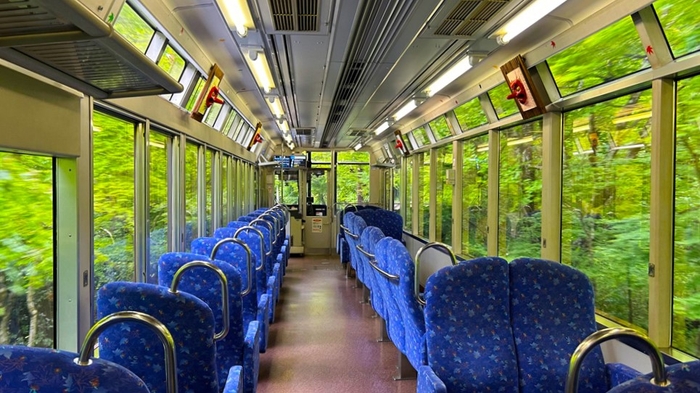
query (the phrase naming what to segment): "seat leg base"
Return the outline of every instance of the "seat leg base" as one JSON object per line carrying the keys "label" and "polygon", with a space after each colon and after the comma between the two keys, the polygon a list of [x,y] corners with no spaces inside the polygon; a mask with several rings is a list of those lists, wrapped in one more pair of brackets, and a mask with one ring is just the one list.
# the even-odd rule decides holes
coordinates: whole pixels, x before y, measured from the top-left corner
{"label": "seat leg base", "polygon": [[381,318],[377,318],[380,322],[379,329],[380,329],[379,333],[379,337],[377,338],[377,342],[389,342],[391,341],[388,336],[386,326],[386,321]]}
{"label": "seat leg base", "polygon": [[402,380],[413,380],[417,379],[417,372],[410,363],[407,357],[403,354],[399,352],[399,355],[397,369],[397,375],[393,376],[393,380],[397,381]]}

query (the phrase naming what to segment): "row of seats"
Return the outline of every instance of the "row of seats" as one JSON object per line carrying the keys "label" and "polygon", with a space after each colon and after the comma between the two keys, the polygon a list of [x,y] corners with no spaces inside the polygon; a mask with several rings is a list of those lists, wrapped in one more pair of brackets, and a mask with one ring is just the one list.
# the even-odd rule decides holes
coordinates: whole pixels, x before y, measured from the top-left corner
{"label": "row of seats", "polygon": [[[388,337],[418,373],[418,392],[522,392],[522,393],[563,393],[569,372],[569,362],[576,348],[590,335],[596,332],[594,290],[586,275],[563,264],[538,259],[522,258],[509,262],[496,257],[457,262],[452,254],[453,264],[432,274],[421,292],[418,277],[421,249],[415,262],[402,242],[384,233],[397,225],[401,229],[400,216],[388,218],[395,213],[377,210],[369,212],[348,212],[344,215],[344,237],[350,253],[350,264],[356,271],[357,279],[369,290],[371,305],[384,322]],[[591,350],[581,367],[577,387],[580,392],[635,391],[635,387],[649,383],[640,373],[622,364],[605,364],[600,347]],[[670,369],[671,379],[677,378],[674,389],[680,389],[678,380],[688,367],[698,367],[698,364],[677,366],[678,370]],[[656,385],[645,391],[696,391],[696,390],[668,390]],[[450,254],[446,246],[440,246]],[[370,219],[375,225],[368,225]]]}
{"label": "row of seats", "polygon": [[[256,392],[260,355],[268,345],[269,324],[274,321],[274,313],[289,255],[289,240],[286,234],[288,212],[282,205],[270,209],[261,209],[217,229],[212,237],[193,240],[191,253],[166,253],[159,259],[158,272],[159,285],[128,282],[109,283],[98,291],[96,305],[99,321],[89,334],[80,356],[84,364],[74,361],[78,354],[37,348],[0,346],[0,391],[36,391],[47,392],[72,391],[133,392]],[[87,359],[99,335],[99,359]]]}

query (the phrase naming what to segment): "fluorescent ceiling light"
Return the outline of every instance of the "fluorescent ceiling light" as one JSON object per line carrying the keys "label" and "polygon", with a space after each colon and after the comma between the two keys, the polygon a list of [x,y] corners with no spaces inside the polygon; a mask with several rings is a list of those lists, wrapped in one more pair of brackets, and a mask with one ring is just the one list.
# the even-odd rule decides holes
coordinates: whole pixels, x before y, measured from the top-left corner
{"label": "fluorescent ceiling light", "polygon": [[362,148],[362,143],[358,143],[354,148],[355,151],[357,151]]}
{"label": "fluorescent ceiling light", "polygon": [[258,85],[265,93],[269,93],[275,87],[269,66],[265,54],[258,51],[252,51],[249,56],[245,56],[247,62],[251,70]]}
{"label": "fluorescent ceiling light", "polygon": [[374,131],[377,136],[389,128],[389,124],[388,122],[384,122]]}
{"label": "fluorescent ceiling light", "polygon": [[531,26],[565,2],[567,0],[535,0],[515,16],[506,23],[494,34],[498,37],[499,44],[504,45],[511,41],[513,38]]}
{"label": "fluorescent ceiling light", "polygon": [[283,116],[285,114],[280,101],[278,97],[273,97],[272,101],[268,100],[266,100],[271,111],[273,115],[274,116],[278,118]]}
{"label": "fluorescent ceiling light", "polygon": [[239,36],[244,37],[247,35],[249,29],[255,29],[255,27],[252,16],[248,7],[246,0],[219,0],[223,13],[230,27],[232,24]]}
{"label": "fluorescent ceiling light", "polygon": [[416,108],[417,108],[417,105],[416,100],[411,100],[394,114],[394,120],[397,121],[401,119],[407,115]]}
{"label": "fluorescent ceiling light", "polygon": [[289,127],[287,121],[283,121],[279,123],[279,129],[284,132],[288,132],[289,131]]}
{"label": "fluorescent ceiling light", "polygon": [[452,82],[471,68],[470,60],[468,55],[461,60],[457,63],[451,67],[445,72],[437,79],[430,84],[426,90],[429,97],[434,95]]}

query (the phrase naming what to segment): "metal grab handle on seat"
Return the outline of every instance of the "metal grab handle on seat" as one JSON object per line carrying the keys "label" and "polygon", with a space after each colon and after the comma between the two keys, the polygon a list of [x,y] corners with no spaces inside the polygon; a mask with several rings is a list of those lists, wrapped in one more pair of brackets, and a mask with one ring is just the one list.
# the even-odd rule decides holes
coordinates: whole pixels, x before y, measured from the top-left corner
{"label": "metal grab handle on seat", "polygon": [[273,224],[268,221],[265,220],[260,218],[257,218],[249,223],[252,226],[257,223],[260,223],[264,225],[270,232],[269,240],[268,241],[268,245],[269,251],[265,251],[265,255],[268,256],[272,255],[273,250],[272,237],[272,232],[274,232]]}
{"label": "metal grab handle on seat", "polygon": [[353,233],[351,231],[348,227],[341,225],[340,224],[340,228],[344,230],[346,235],[347,235],[354,239],[354,240],[358,240],[360,237],[360,236]]}
{"label": "metal grab handle on seat", "polygon": [[349,203],[344,207],[343,211],[349,207],[353,207],[355,210],[355,212],[359,211],[359,210],[356,205],[352,204],[353,203]]}
{"label": "metal grab handle on seat", "polygon": [[446,250],[451,259],[453,266],[457,264],[457,260],[455,255],[449,247],[449,246],[443,243],[437,242],[433,242],[427,244],[419,249],[414,259],[414,296],[420,305],[425,306],[426,304],[425,300],[421,297],[420,290],[419,276],[420,272],[420,258],[423,252],[431,248],[440,248]]}
{"label": "metal grab handle on seat", "polygon": [[259,236],[260,241],[261,251],[260,266],[256,266],[256,271],[261,271],[264,266],[264,261],[263,259],[265,255],[264,235],[260,230],[251,226],[243,226],[237,230],[234,234],[234,238],[238,238],[239,234],[245,231],[252,231]]}
{"label": "metal grab handle on seat", "polygon": [[220,247],[227,243],[233,243],[241,245],[245,251],[247,255],[247,269],[248,273],[247,282],[247,288],[241,291],[241,296],[246,296],[251,292],[253,283],[252,280],[252,275],[254,274],[254,270],[252,264],[252,253],[250,249],[245,242],[239,239],[233,238],[225,238],[216,243],[212,250],[210,255],[210,259],[214,260],[217,252]]}
{"label": "metal grab handle on seat", "polygon": [[131,311],[121,311],[106,316],[95,323],[87,333],[80,350],[79,357],[75,359],[75,363],[81,366],[91,365],[90,354],[94,349],[95,342],[101,333],[109,327],[115,324],[123,322],[135,322],[141,324],[154,330],[163,345],[165,362],[166,390],[169,393],[177,393],[177,378],[175,352],[175,345],[172,336],[166,326],[157,319],[150,315],[141,312]]}
{"label": "metal grab handle on seat", "polygon": [[177,288],[184,272],[195,267],[203,267],[214,271],[219,276],[222,292],[222,296],[223,326],[222,331],[214,335],[214,341],[218,341],[226,337],[229,331],[230,316],[229,311],[229,300],[228,281],[223,271],[211,262],[205,261],[192,261],[185,264],[178,269],[174,275],[170,290],[171,293],[178,293]]}
{"label": "metal grab handle on seat", "polygon": [[565,393],[577,393],[579,375],[581,366],[586,355],[596,347],[603,342],[622,337],[632,339],[643,346],[651,360],[652,364],[653,377],[650,383],[659,386],[667,386],[671,383],[667,380],[666,372],[661,353],[655,345],[644,335],[634,330],[627,328],[610,328],[597,331],[590,335],[580,343],[574,352],[571,357],[565,388]]}
{"label": "metal grab handle on seat", "polygon": [[270,217],[272,220],[274,224],[276,237],[279,237],[279,235],[281,231],[281,226],[279,222],[279,218],[275,215],[269,210],[266,211],[257,218],[268,217]]}
{"label": "metal grab handle on seat", "polygon": [[375,255],[368,252],[359,244],[357,246],[356,244],[356,249],[362,253],[364,255],[370,260],[374,260],[375,256]]}

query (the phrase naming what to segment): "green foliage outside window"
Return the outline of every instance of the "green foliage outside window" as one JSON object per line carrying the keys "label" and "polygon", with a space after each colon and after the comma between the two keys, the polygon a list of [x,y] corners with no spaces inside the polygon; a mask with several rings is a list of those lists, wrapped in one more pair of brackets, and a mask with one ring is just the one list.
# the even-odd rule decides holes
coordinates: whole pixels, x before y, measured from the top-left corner
{"label": "green foliage outside window", "polygon": [[416,160],[416,156],[412,155],[406,159],[407,174],[405,187],[400,188],[405,195],[406,204],[405,211],[404,223],[404,227],[407,231],[412,232],[413,206],[413,187],[414,169]]}
{"label": "green foliage outside window", "polygon": [[649,259],[649,211],[651,156],[651,91],[647,90],[570,112],[565,114],[562,201],[562,262],[585,272],[594,284],[597,311],[617,321],[645,330],[648,325],[648,287],[647,266]]}
{"label": "green foliage outside window", "polygon": [[400,214],[401,212],[401,205],[400,196],[402,191],[401,184],[401,175],[400,177],[401,170],[400,166],[393,169],[393,200],[392,204],[393,208],[392,208],[395,213]]}
{"label": "green foliage outside window", "polygon": [[205,81],[204,77],[200,77],[197,81],[192,93],[189,97],[187,102],[185,106],[185,110],[189,112],[193,110],[197,100],[204,87]]}
{"label": "green foliage outside window", "polygon": [[134,151],[135,125],[130,122],[98,112],[93,112],[93,193],[94,203],[93,208],[94,230],[94,293],[106,283],[116,281],[133,281],[135,272],[134,267],[134,211],[135,207],[134,196],[134,174],[135,168]]}
{"label": "green foliage outside window", "polygon": [[649,67],[645,50],[642,45],[631,17],[626,17],[588,37],[574,45],[551,57],[547,61],[562,96],[566,96],[604,83],[612,81]]}
{"label": "green foliage outside window", "polygon": [[221,205],[220,209],[221,213],[221,221],[218,226],[226,226],[229,221],[233,221],[233,218],[230,214],[228,209],[229,191],[228,182],[229,156],[222,155],[221,164]]}
{"label": "green foliage outside window", "polygon": [[506,83],[502,83],[488,92],[488,95],[499,120],[515,114],[519,112],[518,108],[514,101],[506,98],[511,92]]}
{"label": "green foliage outside window", "polygon": [[203,123],[204,123],[212,127],[213,127],[223,107],[223,104],[214,103],[207,111],[204,120],[203,118]]}
{"label": "green foliage outside window", "polygon": [[658,0],[654,2],[654,7],[664,30],[664,32],[675,57],[679,57],[700,50],[700,31],[697,27],[700,23],[700,14],[696,11],[697,4],[697,0]]}
{"label": "green foliage outside window", "polygon": [[275,180],[276,200],[277,202],[289,205],[299,205],[299,192],[298,173],[295,171],[290,171],[286,172],[282,171],[277,173]]}
{"label": "green foliage outside window", "polygon": [[[369,153],[362,151],[342,151],[337,153],[337,163],[349,162],[353,163],[356,162],[365,163],[369,164]],[[331,161],[326,161],[329,162]]]}
{"label": "green foliage outside window", "polygon": [[451,143],[436,150],[437,158],[437,178],[436,193],[437,197],[436,212],[436,240],[449,245],[452,244],[452,205],[453,201],[454,185],[448,182],[447,175],[447,171],[453,169],[453,147]]}
{"label": "green foliage outside window", "polygon": [[205,191],[206,195],[205,206],[205,232],[202,236],[209,236],[213,234],[213,229],[211,228],[212,218],[212,195],[213,197],[212,189],[213,181],[212,177],[213,155],[213,151],[207,148],[205,155],[205,173],[206,178],[205,181]]}
{"label": "green foliage outside window", "polygon": [[114,25],[114,29],[139,50],[143,53],[145,53],[155,32],[155,30],[135,12],[127,2],[121,10],[117,19]]}
{"label": "green foliage outside window", "polygon": [[415,128],[412,132],[414,136],[414,138],[418,144],[419,145],[414,148],[425,146],[430,144],[430,140],[428,138],[427,132],[424,127]]}
{"label": "green foliage outside window", "polygon": [[199,146],[187,141],[185,149],[185,245],[186,251],[190,250],[192,241],[199,236],[198,225],[198,166]]}
{"label": "green foliage outside window", "polygon": [[418,236],[428,239],[429,235],[430,209],[429,210],[430,198],[430,163],[431,151],[417,155],[416,163],[419,169],[419,176],[417,180],[417,184],[419,193],[417,202],[418,208]]}
{"label": "green foliage outside window", "polygon": [[312,164],[322,163],[331,163],[332,161],[332,152],[311,152],[311,160]]}
{"label": "green foliage outside window", "polygon": [[320,205],[329,205],[328,200],[328,175],[330,168],[330,164],[314,164],[314,168],[318,168],[321,170],[311,170],[307,172],[311,182],[311,197],[313,197],[313,204]]}
{"label": "green foliage outside window", "polygon": [[462,131],[466,131],[488,123],[488,121],[480,102],[479,98],[477,97],[454,109],[455,115],[460,125]]}
{"label": "green foliage outside window", "polygon": [[437,140],[441,140],[446,138],[452,135],[445,116],[441,116],[428,123],[436,139]]}
{"label": "green foliage outside window", "polygon": [[542,162],[542,121],[538,121],[514,127],[500,132],[499,194],[499,240],[498,255],[510,260],[520,257],[540,257],[542,174],[541,168]]}
{"label": "green foliage outside window", "polygon": [[700,357],[700,179],[700,124],[697,117],[700,112],[700,77],[696,77],[679,81],[677,90],[676,153],[675,198],[675,232],[674,259],[673,346]]}
{"label": "green foliage outside window", "polygon": [[185,68],[186,63],[184,59],[169,45],[167,45],[163,53],[158,61],[158,66],[169,74],[174,80],[179,80],[181,75]]}
{"label": "green foliage outside window", "polygon": [[488,134],[467,140],[463,144],[462,191],[462,254],[470,258],[482,257],[487,255],[488,195],[488,143],[489,139]]}
{"label": "green foliage outside window", "polygon": [[54,224],[52,158],[0,152],[0,343],[4,344],[49,347],[54,347],[54,248]]}
{"label": "green foliage outside window", "polygon": [[152,131],[149,134],[149,204],[148,209],[149,219],[148,223],[149,239],[149,262],[147,276],[147,282],[157,284],[157,266],[159,257],[163,254],[168,251],[168,226],[169,222],[168,215],[168,161],[167,142],[169,138],[165,135]]}

